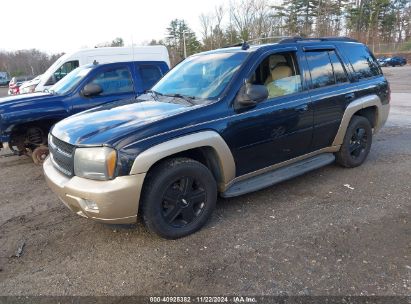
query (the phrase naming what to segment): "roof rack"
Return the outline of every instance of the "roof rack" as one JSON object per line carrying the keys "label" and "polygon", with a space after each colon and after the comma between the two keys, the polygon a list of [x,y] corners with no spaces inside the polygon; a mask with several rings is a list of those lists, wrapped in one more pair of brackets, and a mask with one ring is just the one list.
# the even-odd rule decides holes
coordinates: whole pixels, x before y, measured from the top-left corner
{"label": "roof rack", "polygon": [[265,40],[270,39],[278,39],[277,43],[283,44],[288,43],[302,42],[309,41],[339,41],[354,42],[358,42],[357,40],[347,37],[324,37],[310,38],[306,38],[299,36],[272,36],[270,37],[266,37],[240,42],[222,47],[223,48],[237,47],[241,47],[243,50],[247,50],[250,46],[250,43],[257,41]]}
{"label": "roof rack", "polygon": [[246,50],[249,49],[250,45],[246,42],[248,41],[245,41],[238,43],[230,45],[228,45],[221,48],[239,47],[243,48],[242,49],[242,50]]}
{"label": "roof rack", "polygon": [[357,40],[347,37],[324,37],[310,38],[306,38],[298,36],[294,36],[296,37],[291,37],[280,40],[278,43],[282,44],[287,43],[301,42],[308,41],[339,41],[354,42],[358,42]]}
{"label": "roof rack", "polygon": [[243,49],[248,49],[250,44],[250,43],[263,40],[273,39],[277,39],[280,41],[289,38],[293,38],[295,37],[287,36],[272,36],[268,37],[263,37],[245,41],[236,43],[231,45],[228,45],[221,48],[238,47],[243,47]]}

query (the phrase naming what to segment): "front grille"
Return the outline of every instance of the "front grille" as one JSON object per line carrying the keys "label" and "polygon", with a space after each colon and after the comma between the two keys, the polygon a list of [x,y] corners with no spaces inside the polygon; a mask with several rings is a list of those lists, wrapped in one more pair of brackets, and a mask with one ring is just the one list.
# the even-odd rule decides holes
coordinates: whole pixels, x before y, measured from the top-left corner
{"label": "front grille", "polygon": [[65,142],[59,139],[52,135],[50,137],[49,144],[50,156],[52,161],[55,168],[65,175],[70,177],[74,175],[74,154],[75,146]]}

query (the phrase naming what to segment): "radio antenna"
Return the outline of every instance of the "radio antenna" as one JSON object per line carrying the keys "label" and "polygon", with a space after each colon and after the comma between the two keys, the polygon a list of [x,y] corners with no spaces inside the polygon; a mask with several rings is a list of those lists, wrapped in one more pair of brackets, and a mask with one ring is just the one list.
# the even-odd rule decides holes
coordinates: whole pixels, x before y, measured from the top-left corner
{"label": "radio antenna", "polygon": [[135,57],[134,46],[133,35],[131,35],[132,49],[132,55],[133,63],[135,61]]}

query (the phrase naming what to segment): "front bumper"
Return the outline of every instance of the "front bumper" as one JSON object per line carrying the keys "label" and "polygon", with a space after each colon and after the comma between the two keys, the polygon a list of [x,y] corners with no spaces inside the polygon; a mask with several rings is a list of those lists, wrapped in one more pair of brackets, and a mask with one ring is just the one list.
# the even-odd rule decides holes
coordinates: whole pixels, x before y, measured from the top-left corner
{"label": "front bumper", "polygon": [[[76,176],[69,178],[65,176],[55,169],[50,159],[51,158],[47,158],[43,165],[45,177],[48,185],[58,196],[69,209],[81,216],[102,222],[113,224],[128,224],[136,222],[141,191],[146,173],[140,174],[118,177],[113,180],[107,181],[99,181],[82,178]],[[98,208],[90,208],[90,202],[93,202],[93,206]]]}

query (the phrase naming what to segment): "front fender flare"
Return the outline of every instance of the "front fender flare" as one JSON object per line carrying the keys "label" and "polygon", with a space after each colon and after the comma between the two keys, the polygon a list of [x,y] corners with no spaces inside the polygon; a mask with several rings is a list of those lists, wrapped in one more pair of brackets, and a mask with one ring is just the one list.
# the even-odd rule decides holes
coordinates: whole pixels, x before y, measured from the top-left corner
{"label": "front fender flare", "polygon": [[136,157],[132,166],[130,173],[131,175],[145,173],[158,161],[174,154],[196,148],[209,147],[215,151],[218,159],[218,163],[221,173],[222,183],[227,184],[235,178],[236,169],[234,159],[230,149],[221,136],[216,131],[203,131],[172,139],[154,146],[144,151]]}

